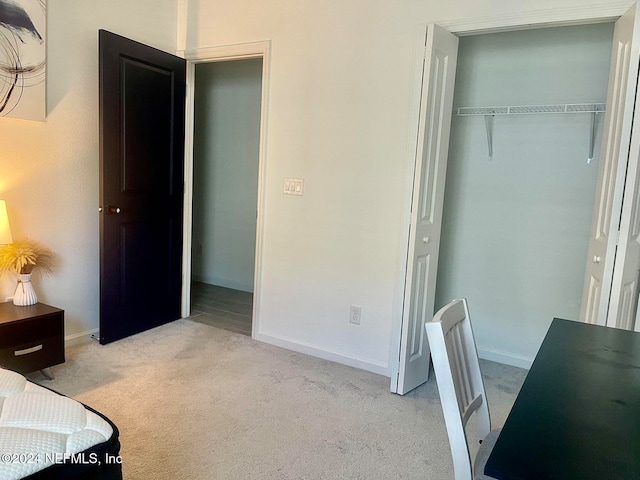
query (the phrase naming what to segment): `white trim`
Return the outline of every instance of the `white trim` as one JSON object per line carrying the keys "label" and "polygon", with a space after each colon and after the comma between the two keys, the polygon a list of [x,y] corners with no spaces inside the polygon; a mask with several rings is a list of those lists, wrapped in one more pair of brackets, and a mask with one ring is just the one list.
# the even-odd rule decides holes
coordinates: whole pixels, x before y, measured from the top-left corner
{"label": "white trim", "polygon": [[530,369],[534,359],[529,357],[518,355],[511,352],[507,352],[493,349],[478,348],[478,356],[482,359],[525,369]]}
{"label": "white trim", "polygon": [[188,317],[191,312],[191,287],[192,261],[191,257],[192,243],[193,209],[193,153],[194,149],[193,142],[194,117],[195,65],[187,60],[185,120],[184,189],[183,222],[183,242],[182,265],[182,287],[181,314],[182,318]]}
{"label": "white trim", "polygon": [[97,328],[90,330],[69,335],[65,336],[65,348],[80,344],[87,343],[91,341],[98,341],[91,337],[95,335],[97,339],[100,329]]}
{"label": "white trim", "polygon": [[454,19],[448,21],[442,20],[436,23],[459,36],[480,34],[558,26],[574,25],[614,21],[622,15],[635,3],[629,0],[617,0],[591,5],[534,10],[499,16],[494,15],[481,17]]}
{"label": "white trim", "polygon": [[256,339],[260,328],[261,287],[263,270],[262,265],[264,229],[267,136],[268,100],[270,69],[270,40],[250,43],[202,48],[176,52],[187,60],[187,88],[185,132],[185,190],[183,248],[182,317],[188,317],[190,313],[190,281],[192,270],[191,260],[193,211],[193,134],[195,74],[195,64],[255,58],[262,58],[262,85],[258,179],[258,191],[256,225],[256,241],[252,327],[252,338]]}
{"label": "white trim", "polygon": [[332,351],[322,347],[297,341],[279,336],[275,336],[261,333],[257,333],[255,339],[259,341],[307,355],[364,370],[377,374],[389,377],[389,369],[387,364],[338,352]]}
{"label": "white trim", "polygon": [[251,46],[260,52],[262,57],[262,86],[261,109],[259,159],[257,203],[255,267],[253,298],[252,327],[252,337],[256,338],[260,328],[260,308],[262,297],[262,284],[263,270],[262,266],[266,203],[265,199],[266,193],[267,140],[268,122],[268,104],[270,73],[270,58],[271,42],[259,42]]}
{"label": "white trim", "polygon": [[196,63],[211,62],[256,58],[264,58],[269,55],[270,47],[270,41],[255,42],[218,46],[206,47],[195,49],[178,51],[176,55],[181,56],[190,62]]}

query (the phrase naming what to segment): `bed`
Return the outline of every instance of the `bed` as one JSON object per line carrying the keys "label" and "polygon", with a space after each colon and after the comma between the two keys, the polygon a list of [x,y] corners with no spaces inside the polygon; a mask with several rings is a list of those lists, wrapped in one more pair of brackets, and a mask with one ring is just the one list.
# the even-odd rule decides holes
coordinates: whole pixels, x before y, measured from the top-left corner
{"label": "bed", "polygon": [[0,368],[0,479],[6,480],[23,479],[89,479],[103,480],[122,479],[122,470],[118,429],[108,418],[88,406],[29,381],[18,373]]}

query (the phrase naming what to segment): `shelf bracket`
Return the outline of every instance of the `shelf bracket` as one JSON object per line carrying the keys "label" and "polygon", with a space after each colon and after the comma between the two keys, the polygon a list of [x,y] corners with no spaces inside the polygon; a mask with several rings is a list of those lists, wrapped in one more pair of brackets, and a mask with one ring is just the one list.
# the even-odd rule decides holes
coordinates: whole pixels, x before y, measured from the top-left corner
{"label": "shelf bracket", "polygon": [[484,115],[486,131],[488,147],[488,153],[489,159],[491,162],[493,155],[493,127],[494,115]]}
{"label": "shelf bracket", "polygon": [[596,120],[598,112],[592,112],[591,115],[590,132],[589,147],[589,151],[587,161],[587,166],[593,161],[595,144],[596,128]]}

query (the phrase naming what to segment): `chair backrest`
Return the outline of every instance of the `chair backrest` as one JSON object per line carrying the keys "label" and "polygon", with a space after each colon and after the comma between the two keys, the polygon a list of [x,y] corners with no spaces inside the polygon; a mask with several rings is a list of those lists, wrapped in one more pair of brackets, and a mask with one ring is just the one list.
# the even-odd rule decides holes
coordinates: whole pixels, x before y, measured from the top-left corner
{"label": "chair backrest", "polygon": [[465,430],[468,421],[472,414],[476,411],[479,439],[484,439],[489,433],[491,429],[489,412],[472,329],[466,299],[452,301],[437,312],[432,321],[426,323],[426,330],[452,453],[456,480],[469,480],[473,478],[472,464],[467,436]]}

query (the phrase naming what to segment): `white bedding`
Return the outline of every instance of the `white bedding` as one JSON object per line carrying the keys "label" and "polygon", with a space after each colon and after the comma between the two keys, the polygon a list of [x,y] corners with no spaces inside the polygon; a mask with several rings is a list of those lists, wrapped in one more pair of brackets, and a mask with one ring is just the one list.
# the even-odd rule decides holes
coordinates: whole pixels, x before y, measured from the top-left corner
{"label": "white bedding", "polygon": [[79,453],[92,446],[107,441],[114,432],[110,424],[75,400],[57,394],[28,381],[20,374],[0,368],[0,479],[7,480],[19,479],[54,464],[69,460],[81,462],[90,462],[96,460],[91,457],[84,457]]}

